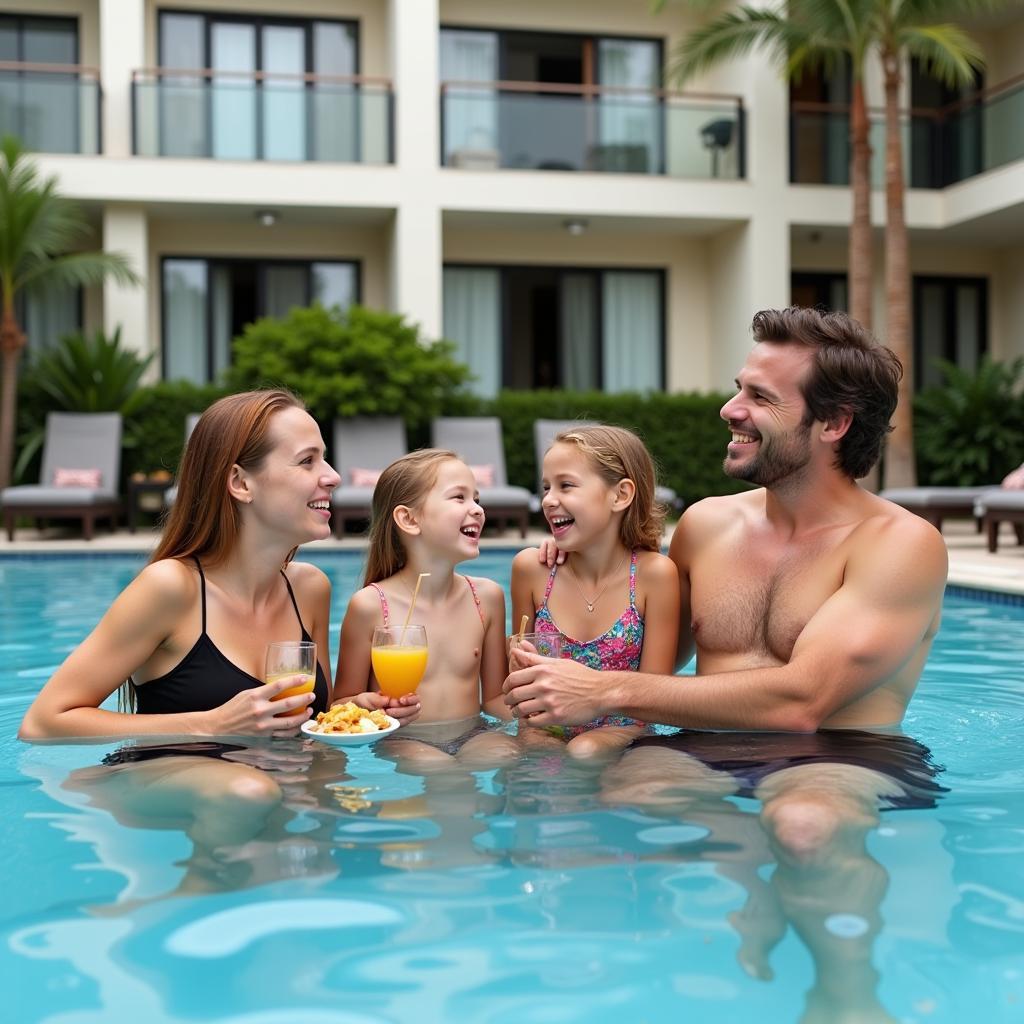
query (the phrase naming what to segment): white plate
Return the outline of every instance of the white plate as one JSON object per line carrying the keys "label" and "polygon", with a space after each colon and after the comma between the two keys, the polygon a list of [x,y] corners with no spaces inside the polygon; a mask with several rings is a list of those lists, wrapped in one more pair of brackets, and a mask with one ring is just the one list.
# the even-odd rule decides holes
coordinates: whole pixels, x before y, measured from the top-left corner
{"label": "white plate", "polygon": [[366,745],[374,742],[385,736],[389,735],[399,728],[401,722],[390,716],[386,716],[390,724],[388,728],[379,730],[375,732],[357,733],[322,733],[310,727],[316,724],[314,719],[308,720],[302,724],[301,731],[304,735],[330,745],[351,747]]}

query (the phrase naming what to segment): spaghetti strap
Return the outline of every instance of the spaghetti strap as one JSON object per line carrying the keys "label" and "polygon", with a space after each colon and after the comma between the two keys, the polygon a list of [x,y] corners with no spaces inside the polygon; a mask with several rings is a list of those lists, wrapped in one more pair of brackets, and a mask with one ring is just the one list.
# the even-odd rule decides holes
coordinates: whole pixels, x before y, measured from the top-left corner
{"label": "spaghetti strap", "polygon": [[292,587],[285,571],[282,568],[281,574],[284,579],[288,593],[294,608],[300,627],[301,632],[305,636],[309,635],[306,630],[303,622]]}
{"label": "spaghetti strap", "polygon": [[470,590],[482,624],[486,625],[485,617],[475,585],[469,576],[464,576]]}
{"label": "spaghetti strap", "polygon": [[206,583],[204,574],[198,557],[192,556],[199,574],[201,585],[201,619],[202,625],[201,632],[201,636],[206,634],[207,630],[207,613],[206,590]]}
{"label": "spaghetti strap", "polygon": [[542,607],[545,608],[547,607],[550,595],[553,585],[558,566],[557,563],[551,568],[546,586]]}
{"label": "spaghetti strap", "polygon": [[368,584],[377,592],[380,602],[383,619],[383,624],[386,628],[389,624],[389,609],[386,597],[382,588],[375,582]]}
{"label": "spaghetti strap", "polygon": [[629,592],[630,607],[635,607],[636,599],[636,584],[637,562],[637,552],[635,548],[631,554]]}

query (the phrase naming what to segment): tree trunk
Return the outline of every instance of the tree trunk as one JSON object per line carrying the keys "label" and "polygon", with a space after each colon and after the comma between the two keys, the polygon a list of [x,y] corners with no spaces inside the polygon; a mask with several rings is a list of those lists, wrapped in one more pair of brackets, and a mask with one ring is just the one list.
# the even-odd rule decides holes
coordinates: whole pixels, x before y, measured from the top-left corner
{"label": "tree trunk", "polygon": [[849,313],[870,330],[872,322],[872,233],[870,215],[871,198],[869,125],[862,79],[858,76],[853,83],[851,110],[851,147],[850,178],[852,189],[853,213],[849,235],[848,269],[849,279]]}
{"label": "tree trunk", "polygon": [[0,490],[10,485],[14,449],[17,401],[17,381],[19,354],[26,340],[15,318],[12,303],[6,302],[0,325],[0,351],[2,355],[2,381],[0,385]]}
{"label": "tree trunk", "polygon": [[903,364],[903,375],[899,389],[899,401],[893,420],[893,427],[884,456],[884,482],[886,488],[915,486],[916,481],[912,421],[913,385],[913,356],[911,340],[908,240],[904,212],[904,182],[902,137],[898,103],[901,77],[898,52],[884,50],[882,56],[885,79],[886,153],[886,220],[885,233],[886,265],[887,343]]}

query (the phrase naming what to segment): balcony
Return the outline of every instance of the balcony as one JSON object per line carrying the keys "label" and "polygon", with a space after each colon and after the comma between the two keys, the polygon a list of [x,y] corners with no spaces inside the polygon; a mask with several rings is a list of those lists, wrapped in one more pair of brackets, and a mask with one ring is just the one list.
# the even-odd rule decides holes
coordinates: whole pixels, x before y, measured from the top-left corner
{"label": "balcony", "polygon": [[136,71],[133,76],[133,141],[135,155],[154,157],[206,158],[245,161],[306,161],[387,164],[393,161],[392,124],[392,96],[390,80],[364,77],[159,68]]}
{"label": "balcony", "polygon": [[[912,188],[939,189],[1024,158],[1024,74],[938,110],[913,110],[901,113],[906,179]],[[790,116],[790,181],[795,184],[849,185],[849,108],[825,104],[793,103]],[[884,186],[885,128],[882,112],[870,111],[871,181],[875,188]]]}
{"label": "balcony", "polygon": [[100,152],[100,113],[101,95],[98,70],[82,66],[2,61],[0,65],[0,137],[9,134],[18,137],[27,149],[38,152],[95,155]]}
{"label": "balcony", "polygon": [[505,169],[577,171],[658,175],[688,179],[740,179],[744,177],[744,111],[740,97],[704,94],[682,94],[593,85],[567,85],[533,82],[446,82],[441,84],[442,163],[449,167],[476,170]]}

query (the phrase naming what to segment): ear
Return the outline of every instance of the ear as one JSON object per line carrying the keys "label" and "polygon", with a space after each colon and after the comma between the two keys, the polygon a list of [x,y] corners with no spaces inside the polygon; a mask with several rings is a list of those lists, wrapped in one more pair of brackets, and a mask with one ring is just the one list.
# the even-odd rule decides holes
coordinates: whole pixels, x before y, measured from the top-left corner
{"label": "ear", "polygon": [[237,464],[233,464],[229,473],[227,486],[230,496],[243,505],[252,503],[253,497],[250,478],[244,469]]}
{"label": "ear", "polygon": [[614,488],[614,499],[612,507],[612,511],[621,511],[627,509],[632,503],[635,497],[636,491],[635,483],[630,478],[622,478]]}
{"label": "ear", "polygon": [[392,519],[400,531],[411,536],[416,536],[420,534],[421,528],[417,520],[414,510],[408,506],[404,505],[397,505],[392,512]]}
{"label": "ear", "polygon": [[848,410],[842,410],[825,422],[819,436],[824,443],[837,443],[846,435],[853,423],[853,414]]}

